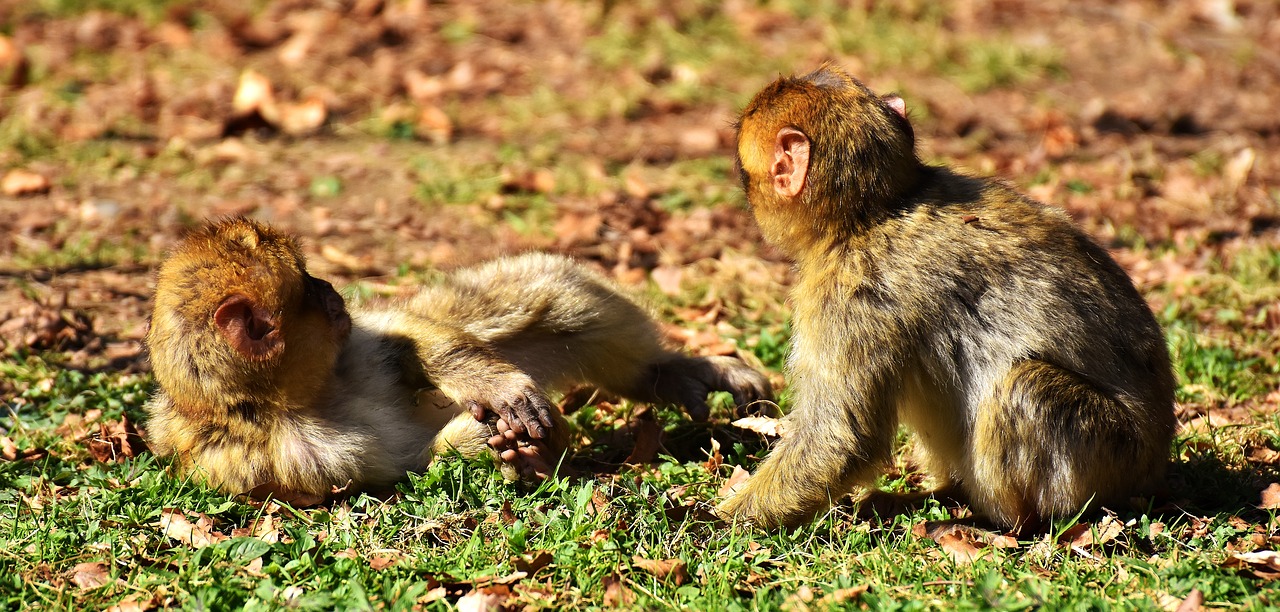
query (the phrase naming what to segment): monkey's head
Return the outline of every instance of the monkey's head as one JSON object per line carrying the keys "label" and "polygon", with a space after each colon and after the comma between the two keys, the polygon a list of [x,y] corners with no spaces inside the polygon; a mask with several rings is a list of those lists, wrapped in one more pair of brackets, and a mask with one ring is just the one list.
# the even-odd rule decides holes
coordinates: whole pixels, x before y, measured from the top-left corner
{"label": "monkey's head", "polygon": [[916,185],[921,165],[914,151],[914,133],[905,113],[904,101],[898,96],[880,97],[840,68],[825,66],[805,76],[780,78],[760,91],[745,108],[738,123],[737,152],[742,184],[763,233],[768,240],[784,248],[801,249],[815,240],[842,239],[891,212],[898,200]]}
{"label": "monkey's head", "polygon": [[301,250],[294,239],[259,223],[239,217],[211,224],[185,238],[161,265],[147,342],[157,382],[180,409],[204,412],[233,406],[240,412],[253,409],[258,400],[271,399],[263,405],[305,406],[320,392],[350,331],[351,321],[342,299],[329,282],[308,275]]}

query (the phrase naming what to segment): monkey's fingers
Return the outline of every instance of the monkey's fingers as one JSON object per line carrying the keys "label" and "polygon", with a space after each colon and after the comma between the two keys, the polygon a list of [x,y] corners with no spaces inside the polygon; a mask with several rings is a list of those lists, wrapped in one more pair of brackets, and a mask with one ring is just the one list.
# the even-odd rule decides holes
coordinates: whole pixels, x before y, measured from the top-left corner
{"label": "monkey's fingers", "polygon": [[515,400],[504,405],[498,409],[499,415],[510,423],[511,429],[519,433],[527,433],[530,438],[539,439],[546,437],[553,424],[549,411],[555,409],[545,397],[540,393],[533,392],[524,394]]}

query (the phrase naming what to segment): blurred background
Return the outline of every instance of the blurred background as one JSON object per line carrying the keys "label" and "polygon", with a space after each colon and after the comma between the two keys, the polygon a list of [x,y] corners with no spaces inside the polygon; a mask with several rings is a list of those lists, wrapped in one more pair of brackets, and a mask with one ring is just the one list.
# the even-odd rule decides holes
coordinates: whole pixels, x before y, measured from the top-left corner
{"label": "blurred background", "polygon": [[1183,398],[1195,414],[1245,401],[1273,409],[1280,242],[1280,5],[1270,0],[1187,0],[727,1],[550,2],[383,0],[320,1],[2,0],[0,6],[0,340],[6,351],[61,351],[73,367],[142,369],[140,348],[154,264],[176,237],[205,218],[244,213],[302,235],[313,268],[356,298],[402,293],[417,280],[494,255],[536,248],[564,252],[593,262],[626,285],[654,296],[676,339],[702,353],[751,348],[768,364],[778,366],[785,334],[788,264],[760,241],[733,173],[734,114],[756,90],[781,74],[804,73],[827,61],[843,64],[874,89],[904,96],[925,158],[1005,180],[1041,200],[1064,208],[1116,253],[1170,329],[1173,348],[1208,362],[1182,360]]}

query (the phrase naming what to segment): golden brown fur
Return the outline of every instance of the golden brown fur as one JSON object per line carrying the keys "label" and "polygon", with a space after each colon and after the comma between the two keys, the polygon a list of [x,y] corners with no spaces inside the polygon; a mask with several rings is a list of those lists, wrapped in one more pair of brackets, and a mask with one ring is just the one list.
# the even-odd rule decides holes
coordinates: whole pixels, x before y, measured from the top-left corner
{"label": "golden brown fur", "polygon": [[741,490],[720,505],[722,514],[764,525],[793,525],[808,520],[857,485],[871,485],[889,457],[899,422],[915,431],[924,464],[940,485],[958,485],[975,509],[1008,528],[1075,513],[1090,502],[1111,503],[1160,490],[1174,428],[1173,379],[1164,338],[1151,313],[1123,271],[1060,211],[1030,200],[1000,184],[919,163],[901,99],[879,97],[838,68],[824,68],[806,76],[780,79],[760,92],[743,111],[737,145],[744,187],[764,237],[795,258],[799,280],[792,294],[794,339],[787,371],[794,398],[785,436]]}
{"label": "golden brown fur", "polygon": [[244,218],[209,225],[184,240],[160,268],[147,345],[159,389],[147,406],[151,447],[227,493],[271,493],[296,500],[319,501],[335,488],[389,485],[450,449],[467,456],[500,451],[506,473],[544,471],[538,461],[555,461],[567,440],[566,425],[544,391],[567,382],[588,382],[630,398],[683,403],[695,418],[706,418],[706,393],[726,389],[742,404],[769,396],[767,379],[733,358],[688,358],[662,348],[650,317],[603,279],[563,257],[534,254],[500,260],[459,272],[403,303],[348,311],[329,283],[310,277],[296,240]]}

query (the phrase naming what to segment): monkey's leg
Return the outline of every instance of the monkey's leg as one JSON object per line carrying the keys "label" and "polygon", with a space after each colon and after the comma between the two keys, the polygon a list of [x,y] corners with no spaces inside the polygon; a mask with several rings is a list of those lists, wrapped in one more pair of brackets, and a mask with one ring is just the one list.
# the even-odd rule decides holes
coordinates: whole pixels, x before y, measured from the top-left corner
{"label": "monkey's leg", "polygon": [[1004,379],[997,384],[993,396],[978,410],[972,438],[972,468],[963,485],[976,509],[1004,527],[1034,526],[1046,519],[1074,514],[1089,504],[1105,503],[1156,490],[1163,478],[1168,449],[1151,448],[1144,431],[1151,428],[1139,411],[1092,385],[1074,373],[1042,361],[1028,360],[1014,364]]}

